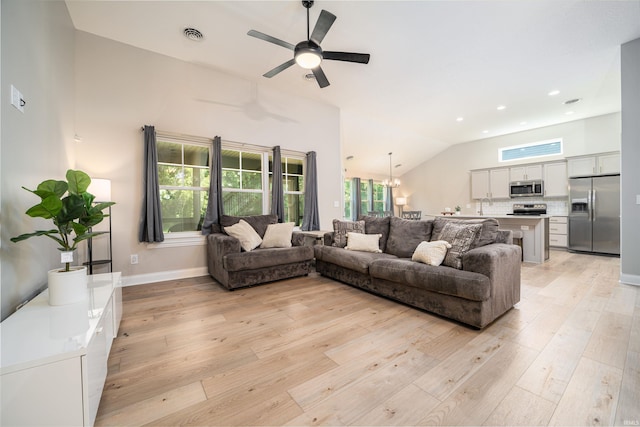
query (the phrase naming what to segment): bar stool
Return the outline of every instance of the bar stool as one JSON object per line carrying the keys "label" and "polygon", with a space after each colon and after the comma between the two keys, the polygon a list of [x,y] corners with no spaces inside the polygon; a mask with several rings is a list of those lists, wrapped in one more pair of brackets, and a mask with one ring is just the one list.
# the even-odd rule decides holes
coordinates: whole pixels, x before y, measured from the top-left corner
{"label": "bar stool", "polygon": [[524,257],[523,256],[523,237],[524,235],[522,231],[518,230],[512,230],[513,243],[521,247],[521,260],[523,261]]}

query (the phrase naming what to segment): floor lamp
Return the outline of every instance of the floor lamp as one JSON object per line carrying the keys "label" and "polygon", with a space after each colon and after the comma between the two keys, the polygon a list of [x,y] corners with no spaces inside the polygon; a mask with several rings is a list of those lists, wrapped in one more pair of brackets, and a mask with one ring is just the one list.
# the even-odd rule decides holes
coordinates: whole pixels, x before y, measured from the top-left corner
{"label": "floor lamp", "polygon": [[406,205],[407,201],[405,197],[397,197],[396,200],[396,205],[398,206],[399,210],[399,216],[402,217],[403,210],[403,206]]}

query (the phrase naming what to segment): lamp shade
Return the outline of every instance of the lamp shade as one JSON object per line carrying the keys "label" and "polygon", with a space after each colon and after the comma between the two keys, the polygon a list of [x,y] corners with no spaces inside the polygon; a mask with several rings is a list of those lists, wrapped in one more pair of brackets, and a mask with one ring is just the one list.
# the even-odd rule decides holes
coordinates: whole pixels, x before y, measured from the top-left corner
{"label": "lamp shade", "polygon": [[401,206],[403,206],[407,204],[407,199],[404,197],[400,197],[396,198],[396,205]]}
{"label": "lamp shade", "polygon": [[94,201],[99,202],[111,202],[111,181],[108,179],[92,178],[89,187],[87,191],[95,196]]}

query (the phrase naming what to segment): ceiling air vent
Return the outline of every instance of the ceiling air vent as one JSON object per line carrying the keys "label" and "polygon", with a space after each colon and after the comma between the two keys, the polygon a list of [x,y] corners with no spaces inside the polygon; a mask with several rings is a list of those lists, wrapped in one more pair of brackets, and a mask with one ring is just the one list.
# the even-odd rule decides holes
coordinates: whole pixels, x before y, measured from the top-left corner
{"label": "ceiling air vent", "polygon": [[204,37],[202,33],[198,30],[194,28],[186,28],[183,30],[183,34],[189,39],[195,41],[201,41]]}

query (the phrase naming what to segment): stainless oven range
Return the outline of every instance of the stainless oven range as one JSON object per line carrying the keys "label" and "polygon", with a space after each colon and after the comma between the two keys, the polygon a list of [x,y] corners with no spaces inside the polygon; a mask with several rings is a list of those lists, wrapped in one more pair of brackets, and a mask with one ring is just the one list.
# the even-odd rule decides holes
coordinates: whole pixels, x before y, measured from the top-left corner
{"label": "stainless oven range", "polygon": [[520,216],[518,215],[527,216],[538,216],[547,213],[547,207],[546,203],[539,203],[531,204],[521,203],[517,203],[512,205],[513,212],[506,215],[511,215]]}

